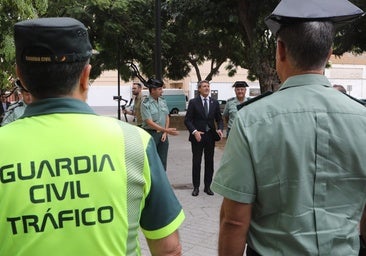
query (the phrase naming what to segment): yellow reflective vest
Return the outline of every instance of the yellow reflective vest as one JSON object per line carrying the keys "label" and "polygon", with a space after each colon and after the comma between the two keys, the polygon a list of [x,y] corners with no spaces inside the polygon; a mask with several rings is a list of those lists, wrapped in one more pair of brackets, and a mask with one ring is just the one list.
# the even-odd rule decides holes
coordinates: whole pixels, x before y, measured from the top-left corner
{"label": "yellow reflective vest", "polygon": [[0,129],[0,207],[0,256],[27,255],[140,255],[138,228],[141,227],[146,237],[156,239],[169,235],[180,226],[184,218],[184,213],[172,190],[162,166],[151,138],[146,132],[139,128],[112,118],[95,115],[88,105],[75,99],[49,99],[39,101],[28,106],[22,118]]}

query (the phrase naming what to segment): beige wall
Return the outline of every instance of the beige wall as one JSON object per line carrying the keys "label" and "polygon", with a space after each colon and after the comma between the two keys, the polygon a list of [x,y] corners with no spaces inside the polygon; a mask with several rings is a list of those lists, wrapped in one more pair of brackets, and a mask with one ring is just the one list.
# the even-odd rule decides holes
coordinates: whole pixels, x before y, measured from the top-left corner
{"label": "beige wall", "polygon": [[[333,84],[339,83],[345,86],[351,86],[352,90],[348,92],[353,96],[359,98],[366,98],[366,54],[355,56],[349,53],[345,53],[341,58],[332,56],[330,60],[331,68],[326,70],[325,74]],[[251,88],[259,88],[258,82],[249,82],[247,79],[247,70],[239,68],[237,74],[233,77],[228,77],[224,64],[220,69],[218,75],[213,77],[211,82],[220,83],[233,83],[238,80],[244,80],[248,82]],[[193,69],[192,72],[184,79],[176,81],[168,80],[164,80],[166,88],[179,88],[184,90],[187,95],[189,95],[190,84],[197,82],[197,77]],[[105,71],[99,78],[92,82],[92,86],[117,86],[117,71]],[[201,75],[204,78],[209,73],[210,63],[206,62],[203,66],[200,67]],[[131,86],[132,81],[124,82],[126,81],[121,81],[121,86]]]}

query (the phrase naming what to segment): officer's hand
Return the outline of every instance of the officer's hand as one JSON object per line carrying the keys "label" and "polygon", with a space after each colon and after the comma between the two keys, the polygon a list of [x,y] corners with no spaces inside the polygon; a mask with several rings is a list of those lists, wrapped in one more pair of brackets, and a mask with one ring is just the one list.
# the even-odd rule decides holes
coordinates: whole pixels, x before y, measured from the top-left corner
{"label": "officer's hand", "polygon": [[223,136],[223,132],[220,130],[216,130],[217,133],[220,137],[221,140]]}
{"label": "officer's hand", "polygon": [[173,135],[174,136],[179,134],[179,130],[178,132],[176,128],[167,128],[166,131],[166,133],[170,134],[168,135]]}
{"label": "officer's hand", "polygon": [[161,142],[165,142],[167,137],[167,133],[165,131],[162,135],[161,140]]}

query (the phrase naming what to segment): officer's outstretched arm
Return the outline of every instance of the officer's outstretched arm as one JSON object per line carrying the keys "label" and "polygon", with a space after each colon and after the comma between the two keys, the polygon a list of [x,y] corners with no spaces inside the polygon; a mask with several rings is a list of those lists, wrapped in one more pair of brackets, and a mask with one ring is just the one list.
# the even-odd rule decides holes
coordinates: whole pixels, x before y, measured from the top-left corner
{"label": "officer's outstretched arm", "polygon": [[152,256],[180,256],[182,253],[182,249],[179,238],[178,230],[177,230],[168,236],[161,239],[154,240],[150,239],[146,239]]}

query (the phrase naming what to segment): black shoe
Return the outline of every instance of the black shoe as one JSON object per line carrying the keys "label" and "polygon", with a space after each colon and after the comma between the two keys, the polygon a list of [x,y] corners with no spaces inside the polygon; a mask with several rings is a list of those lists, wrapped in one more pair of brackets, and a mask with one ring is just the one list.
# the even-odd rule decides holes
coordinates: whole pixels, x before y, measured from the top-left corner
{"label": "black shoe", "polygon": [[198,196],[199,192],[199,189],[198,188],[194,188],[192,192],[192,196]]}
{"label": "black shoe", "polygon": [[205,188],[204,191],[206,193],[209,195],[212,195],[210,196],[214,195],[214,193],[210,188]]}

